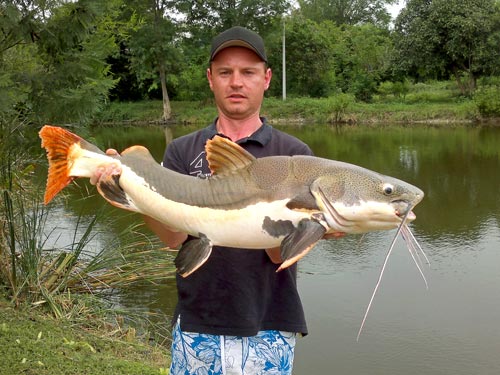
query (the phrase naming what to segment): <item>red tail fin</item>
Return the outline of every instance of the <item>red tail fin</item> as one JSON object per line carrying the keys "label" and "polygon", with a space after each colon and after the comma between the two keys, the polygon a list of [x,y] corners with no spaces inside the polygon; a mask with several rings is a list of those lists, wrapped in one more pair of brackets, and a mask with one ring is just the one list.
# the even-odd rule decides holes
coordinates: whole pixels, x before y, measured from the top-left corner
{"label": "red tail fin", "polygon": [[72,145],[80,143],[82,139],[78,136],[62,128],[46,125],[40,130],[39,135],[42,140],[41,146],[46,149],[49,166],[47,182],[44,198],[44,204],[48,204],[56,194],[69,184],[75,178],[68,175],[68,158],[70,149]]}

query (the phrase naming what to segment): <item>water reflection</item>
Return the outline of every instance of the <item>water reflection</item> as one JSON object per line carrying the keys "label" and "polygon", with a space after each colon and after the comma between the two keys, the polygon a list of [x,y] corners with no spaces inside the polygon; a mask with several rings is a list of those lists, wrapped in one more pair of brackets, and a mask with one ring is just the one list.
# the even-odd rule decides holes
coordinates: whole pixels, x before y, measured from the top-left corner
{"label": "water reflection", "polygon": [[[322,241],[299,265],[299,284],[311,334],[298,342],[294,373],[299,375],[320,374],[494,374],[500,367],[500,327],[497,323],[500,312],[500,273],[497,269],[500,259],[500,128],[464,128],[441,129],[432,127],[405,128],[393,127],[351,127],[305,126],[284,129],[310,145],[317,156],[346,161],[402,179],[419,187],[427,194],[415,210],[418,219],[410,226],[431,260],[431,268],[425,270],[431,287],[427,291],[403,242],[398,241],[359,344],[355,340],[358,328],[394,232],[371,233],[364,237],[352,236],[332,241]],[[145,144],[159,162],[162,158],[166,136],[162,128],[109,129],[95,129],[95,141],[102,148],[112,147],[119,150],[134,144]],[[171,283],[156,287],[139,288],[121,295],[123,305],[140,306],[151,311],[164,311],[166,324],[175,304],[175,286]],[[119,233],[121,226],[139,218],[132,218],[117,210],[116,217],[127,217],[107,229],[110,234]],[[83,206],[81,199],[72,199],[65,208],[67,214],[78,214]],[[100,197],[94,197],[83,204],[91,211],[104,204]],[[195,129],[175,126],[172,131],[175,138]],[[80,197],[82,190],[72,189],[70,193]]]}

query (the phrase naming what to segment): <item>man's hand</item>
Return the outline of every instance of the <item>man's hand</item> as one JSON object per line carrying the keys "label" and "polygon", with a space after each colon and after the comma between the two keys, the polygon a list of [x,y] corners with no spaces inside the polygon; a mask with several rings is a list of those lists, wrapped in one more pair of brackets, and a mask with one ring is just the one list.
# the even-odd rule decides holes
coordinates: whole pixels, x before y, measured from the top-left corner
{"label": "man's hand", "polygon": [[[90,182],[92,185],[96,185],[101,178],[102,176],[120,173],[120,172],[117,167],[117,165],[112,164],[108,164],[110,165],[99,167],[97,168],[93,176],[90,177]],[[117,150],[113,149],[107,149],[106,151],[106,155],[113,156],[119,156],[119,154]]]}

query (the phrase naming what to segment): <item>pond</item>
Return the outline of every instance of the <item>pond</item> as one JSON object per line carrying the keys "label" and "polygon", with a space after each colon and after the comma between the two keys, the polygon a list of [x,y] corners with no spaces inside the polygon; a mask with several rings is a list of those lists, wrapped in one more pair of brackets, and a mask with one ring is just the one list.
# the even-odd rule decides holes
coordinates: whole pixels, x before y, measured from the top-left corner
{"label": "pond", "polygon": [[[404,180],[421,188],[427,195],[414,211],[418,218],[409,226],[430,260],[430,267],[423,267],[429,284],[427,289],[403,241],[397,242],[359,341],[356,336],[387,251],[395,233],[390,231],[320,242],[299,264],[299,286],[309,327],[309,335],[298,340],[294,370],[295,375],[328,374],[430,374],[496,374],[500,369],[500,270],[500,128],[488,127],[472,128],[457,126],[444,129],[429,126],[407,127],[384,126],[372,127],[303,126],[282,128],[308,143],[317,156],[350,162]],[[181,126],[171,128],[169,132],[157,127],[133,127],[94,129],[92,141],[103,149],[110,147],[120,150],[132,144],[142,144],[148,147],[157,160],[161,160],[167,136],[177,137],[195,129]],[[175,286],[173,281],[160,286],[140,288],[121,295],[121,303],[171,315],[175,304]],[[90,205],[88,199],[80,206],[76,199],[59,210],[58,216],[68,223],[75,212],[88,212],[89,217],[104,201],[96,196]],[[116,215],[123,215],[123,226],[130,224],[130,216],[116,209]],[[118,224],[108,230],[110,236],[121,229]],[[81,195],[80,189],[70,189],[70,194]]]}

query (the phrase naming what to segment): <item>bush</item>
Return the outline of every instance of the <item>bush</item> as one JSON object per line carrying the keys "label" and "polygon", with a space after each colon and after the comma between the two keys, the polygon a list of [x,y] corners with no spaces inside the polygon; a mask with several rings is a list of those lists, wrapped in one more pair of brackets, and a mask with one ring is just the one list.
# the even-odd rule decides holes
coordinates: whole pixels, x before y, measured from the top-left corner
{"label": "bush", "polygon": [[373,96],[376,92],[376,83],[374,79],[365,75],[357,75],[353,80],[349,92],[353,94],[356,99],[365,102],[370,102]]}
{"label": "bush", "polygon": [[328,104],[330,107],[331,116],[330,121],[335,123],[346,122],[345,115],[350,106],[355,102],[355,98],[351,95],[347,94],[338,94],[333,96],[328,99]]}
{"label": "bush", "polygon": [[376,91],[382,96],[380,97],[385,97],[392,94],[396,98],[402,98],[404,99],[410,90],[410,84],[408,80],[400,81],[394,82],[386,81],[381,83]]}
{"label": "bush", "polygon": [[473,99],[476,105],[481,116],[486,117],[496,117],[500,116],[500,86],[488,86],[478,89],[476,92]]}

